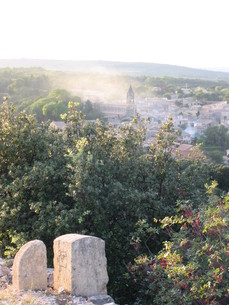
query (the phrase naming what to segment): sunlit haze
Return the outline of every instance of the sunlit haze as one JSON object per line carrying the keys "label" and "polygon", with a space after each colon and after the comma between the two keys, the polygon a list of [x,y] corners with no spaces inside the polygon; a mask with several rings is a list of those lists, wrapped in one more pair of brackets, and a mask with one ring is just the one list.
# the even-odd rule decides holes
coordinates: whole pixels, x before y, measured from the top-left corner
{"label": "sunlit haze", "polygon": [[72,60],[99,60],[160,63],[202,68],[229,68],[229,57],[228,22],[229,0],[224,0],[81,0],[2,0],[0,7],[1,11],[0,24],[1,42],[0,59],[25,58]]}

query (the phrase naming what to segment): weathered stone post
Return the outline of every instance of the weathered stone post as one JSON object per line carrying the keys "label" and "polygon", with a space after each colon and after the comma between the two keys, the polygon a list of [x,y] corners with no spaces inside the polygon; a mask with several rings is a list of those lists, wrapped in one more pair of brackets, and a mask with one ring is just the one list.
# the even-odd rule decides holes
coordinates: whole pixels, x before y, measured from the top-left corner
{"label": "weathered stone post", "polygon": [[67,234],[54,239],[54,288],[58,290],[62,287],[67,291],[77,295],[88,296],[102,295],[107,294],[107,290],[106,286],[108,282],[107,267],[107,262],[105,254],[105,243],[102,239],[95,237],[77,234]]}
{"label": "weathered stone post", "polygon": [[16,255],[14,259],[12,270],[13,274],[13,278],[12,279],[14,288],[21,290],[25,290],[32,289],[30,290],[47,289],[47,264],[46,247],[42,241],[38,240],[34,240],[29,242],[22,246]]}

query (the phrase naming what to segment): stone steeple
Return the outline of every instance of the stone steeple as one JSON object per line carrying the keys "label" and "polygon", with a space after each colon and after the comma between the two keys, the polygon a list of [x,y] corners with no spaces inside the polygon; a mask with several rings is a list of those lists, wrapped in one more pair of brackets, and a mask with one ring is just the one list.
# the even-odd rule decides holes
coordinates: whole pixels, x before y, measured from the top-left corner
{"label": "stone steeple", "polygon": [[128,105],[132,104],[130,105],[134,105],[134,94],[131,84],[127,93],[127,101],[126,99]]}
{"label": "stone steeple", "polygon": [[126,116],[131,117],[135,116],[136,112],[136,109],[134,97],[134,92],[131,85],[130,85],[129,89],[127,93],[127,98],[126,102],[127,106],[126,111]]}

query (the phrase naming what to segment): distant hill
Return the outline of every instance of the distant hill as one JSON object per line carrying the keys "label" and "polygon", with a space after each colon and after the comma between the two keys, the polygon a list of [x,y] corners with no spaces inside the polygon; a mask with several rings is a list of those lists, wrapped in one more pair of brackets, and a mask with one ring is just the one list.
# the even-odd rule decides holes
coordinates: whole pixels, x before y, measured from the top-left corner
{"label": "distant hill", "polygon": [[39,67],[50,70],[56,70],[74,72],[84,72],[101,73],[116,74],[138,76],[148,76],[159,77],[166,76],[173,77],[196,78],[216,80],[222,79],[225,80],[229,80],[229,72],[212,71],[199,69],[195,69],[186,67],[163,64],[147,63],[133,63],[121,62],[99,61],[81,61],[59,60],[52,60],[30,59],[8,59],[0,60],[0,68],[9,67]]}

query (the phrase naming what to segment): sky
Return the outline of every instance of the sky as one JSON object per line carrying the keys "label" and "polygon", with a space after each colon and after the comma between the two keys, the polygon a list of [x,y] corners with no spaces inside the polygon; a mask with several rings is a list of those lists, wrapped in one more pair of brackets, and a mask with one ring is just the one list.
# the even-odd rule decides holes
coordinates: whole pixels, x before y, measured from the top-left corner
{"label": "sky", "polygon": [[0,35],[1,39],[0,52],[0,59],[25,58],[71,60],[100,60],[130,62],[145,62],[169,64],[198,68],[214,68],[229,69],[229,0],[0,0]]}

